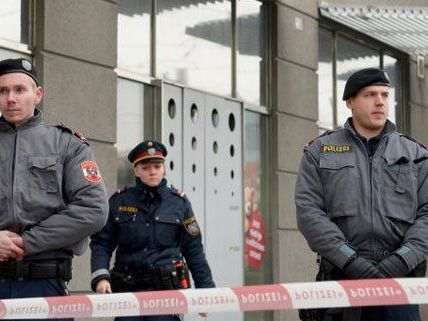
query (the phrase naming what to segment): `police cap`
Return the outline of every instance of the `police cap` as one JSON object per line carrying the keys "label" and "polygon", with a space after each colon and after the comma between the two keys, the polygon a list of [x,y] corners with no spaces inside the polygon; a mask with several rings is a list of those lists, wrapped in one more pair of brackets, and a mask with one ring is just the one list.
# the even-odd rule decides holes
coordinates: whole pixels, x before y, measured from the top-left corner
{"label": "police cap", "polygon": [[165,146],[161,143],[153,140],[148,140],[142,142],[132,149],[128,155],[128,159],[134,166],[140,162],[159,162],[164,163],[167,155],[167,150]]}
{"label": "police cap", "polygon": [[12,73],[22,73],[26,74],[32,78],[36,83],[37,87],[39,84],[37,73],[34,67],[30,61],[24,58],[19,58],[17,59],[8,59],[0,61],[0,76],[5,74]]}
{"label": "police cap", "polygon": [[352,74],[347,81],[345,87],[342,99],[345,101],[350,98],[356,95],[359,91],[365,87],[370,86],[386,86],[390,87],[390,81],[386,72],[380,69],[376,68],[365,68],[367,69],[362,69]]}

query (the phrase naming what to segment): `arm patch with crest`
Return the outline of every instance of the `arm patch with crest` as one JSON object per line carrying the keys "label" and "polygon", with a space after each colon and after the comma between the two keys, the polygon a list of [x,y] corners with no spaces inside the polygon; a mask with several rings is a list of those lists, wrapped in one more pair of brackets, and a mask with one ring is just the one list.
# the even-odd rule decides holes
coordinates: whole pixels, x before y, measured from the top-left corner
{"label": "arm patch with crest", "polygon": [[191,236],[196,236],[200,234],[200,229],[196,220],[196,218],[197,217],[193,216],[183,221],[183,225],[188,234],[193,235]]}

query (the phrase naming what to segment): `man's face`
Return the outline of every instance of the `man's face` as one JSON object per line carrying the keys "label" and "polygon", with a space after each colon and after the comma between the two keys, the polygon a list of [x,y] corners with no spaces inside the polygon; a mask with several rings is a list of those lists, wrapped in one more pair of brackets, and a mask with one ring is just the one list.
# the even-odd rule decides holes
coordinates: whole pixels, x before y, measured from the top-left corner
{"label": "man's face", "polygon": [[357,131],[361,131],[360,134],[368,134],[381,132],[387,120],[389,108],[389,87],[383,86],[368,86],[359,91],[357,95],[348,99],[346,102],[348,108],[352,110],[353,122]]}
{"label": "man's face", "polygon": [[34,109],[40,102],[43,96],[43,91],[41,87],[37,87],[33,79],[24,73],[9,73],[0,76],[0,111],[3,117],[10,123],[16,126],[20,126],[28,119],[34,115]]}
{"label": "man's face", "polygon": [[135,165],[134,170],[136,176],[140,178],[143,183],[151,187],[157,186],[162,180],[165,174],[165,169],[163,163],[151,162],[145,163],[139,163]]}

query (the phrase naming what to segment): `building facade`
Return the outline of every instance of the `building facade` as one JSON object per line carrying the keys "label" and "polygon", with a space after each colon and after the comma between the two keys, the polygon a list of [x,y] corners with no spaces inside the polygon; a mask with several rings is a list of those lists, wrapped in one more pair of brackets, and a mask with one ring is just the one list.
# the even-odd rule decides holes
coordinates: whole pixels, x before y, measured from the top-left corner
{"label": "building facade", "polygon": [[[347,117],[346,109],[340,99],[347,76],[355,69],[372,66],[386,68],[392,80],[393,106],[390,117],[398,124],[400,131],[410,134],[423,143],[427,143],[428,101],[427,61],[424,48],[403,47],[393,39],[376,37],[363,28],[341,22],[339,13],[381,9],[379,21],[393,8],[412,7],[416,15],[428,20],[428,0],[416,0],[341,1],[291,0],[265,1],[244,0],[6,0],[0,10],[0,59],[23,56],[34,59],[46,94],[41,107],[49,123],[61,122],[83,133],[93,147],[110,194],[122,186],[133,184],[134,177],[125,155],[143,138],[161,139],[168,148],[167,178],[176,187],[185,191],[191,200],[203,232],[205,249],[218,287],[314,280],[316,269],[315,258],[295,225],[294,186],[304,145],[325,130],[340,127]],[[295,310],[238,314],[210,315],[208,320],[298,320]],[[89,254],[75,259],[73,281],[69,284],[73,293],[82,293],[90,290]]]}

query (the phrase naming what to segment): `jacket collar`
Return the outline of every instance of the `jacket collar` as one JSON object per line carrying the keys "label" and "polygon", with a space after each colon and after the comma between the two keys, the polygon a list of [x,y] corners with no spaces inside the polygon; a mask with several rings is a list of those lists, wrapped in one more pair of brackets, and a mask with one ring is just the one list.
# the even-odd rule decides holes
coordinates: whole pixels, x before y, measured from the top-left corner
{"label": "jacket collar", "polygon": [[167,185],[167,181],[164,177],[161,181],[157,186],[153,187],[147,185],[143,183],[140,179],[140,178],[136,177],[136,184],[135,186],[137,190],[140,199],[152,199],[158,197],[163,198]]}
{"label": "jacket collar", "polygon": [[3,131],[12,130],[16,129],[17,130],[21,130],[36,126],[43,123],[43,116],[41,111],[37,108],[34,111],[34,115],[31,117],[25,122],[20,126],[17,128],[13,125],[6,121],[4,117],[2,115],[0,118],[0,130]]}
{"label": "jacket collar", "polygon": [[[388,135],[397,131],[396,125],[389,120],[387,120],[383,129],[381,135]],[[354,128],[353,126],[353,122],[352,117],[349,117],[344,125],[344,128],[350,132],[353,135],[357,137],[362,137],[358,133]]]}

